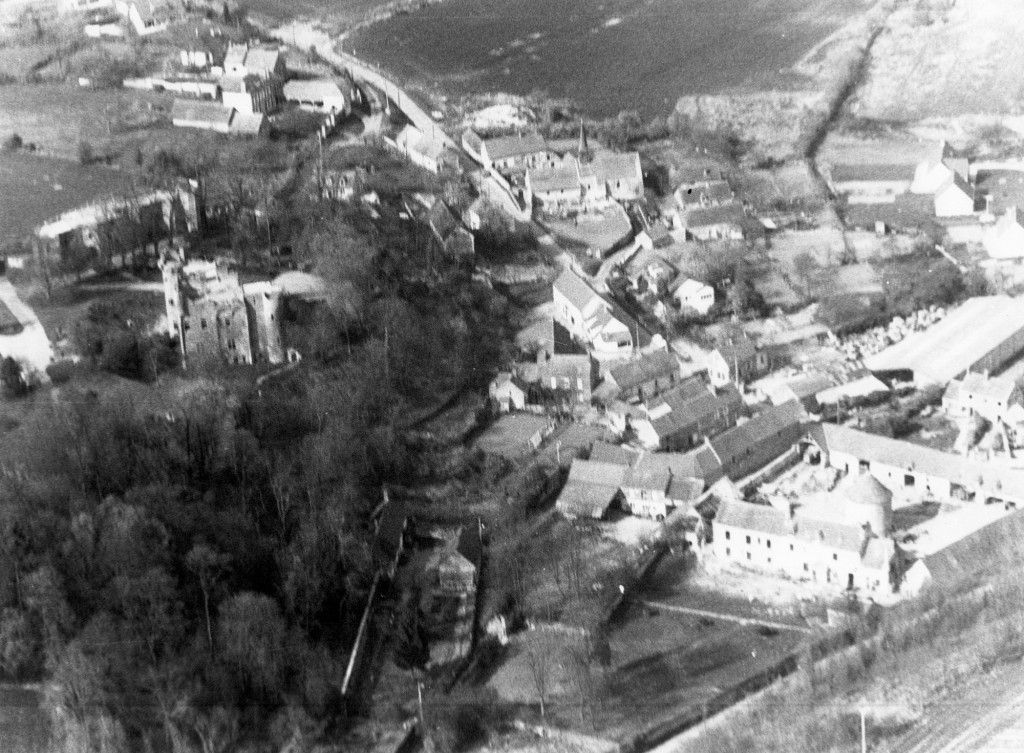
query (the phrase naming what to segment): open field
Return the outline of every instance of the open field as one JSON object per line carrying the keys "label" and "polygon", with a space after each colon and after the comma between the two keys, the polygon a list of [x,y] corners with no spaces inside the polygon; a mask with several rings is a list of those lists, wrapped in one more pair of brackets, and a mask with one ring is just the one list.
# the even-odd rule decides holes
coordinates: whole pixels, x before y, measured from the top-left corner
{"label": "open field", "polygon": [[78,163],[21,153],[0,154],[0,195],[5,198],[0,204],[0,245],[22,238],[36,226],[62,213],[89,201],[126,190],[131,183],[128,175],[102,166],[83,166]]}
{"label": "open field", "polygon": [[60,84],[18,84],[0,86],[0,134],[4,138],[16,132],[27,143],[35,143],[48,154],[73,159],[77,157],[77,146],[81,140],[90,141],[100,155],[102,147],[111,136],[123,136],[154,125],[169,125],[170,95],[122,90],[95,90]]}
{"label": "open field", "polygon": [[1019,43],[1024,31],[1024,6],[1003,0],[975,0],[953,3],[933,1],[923,3],[908,3],[892,14],[885,30],[875,42],[865,82],[850,110],[858,116],[885,119],[916,120],[932,116],[955,116],[968,113],[1017,113],[1024,101],[1019,71],[1024,65],[1024,50]]}

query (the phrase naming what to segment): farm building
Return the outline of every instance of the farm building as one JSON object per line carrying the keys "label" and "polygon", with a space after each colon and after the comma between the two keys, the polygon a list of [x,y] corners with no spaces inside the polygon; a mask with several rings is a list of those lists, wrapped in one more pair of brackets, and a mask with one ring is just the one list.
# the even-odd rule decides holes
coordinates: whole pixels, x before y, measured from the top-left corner
{"label": "farm building", "polygon": [[993,461],[984,461],[943,452],[912,443],[863,432],[850,428],[827,423],[812,426],[804,442],[805,452],[818,450],[822,464],[852,473],[860,470],[868,472],[895,494],[909,500],[928,499],[942,501],[975,499],[980,502],[995,501],[1024,505],[1024,470],[1010,468]]}
{"label": "farm building", "polygon": [[524,414],[505,415],[485,430],[477,440],[475,447],[487,454],[492,454],[514,459],[537,449],[554,428],[549,418]]}
{"label": "farm building", "polygon": [[596,519],[602,519],[619,495],[622,483],[630,468],[624,464],[575,459],[572,464],[567,481],[556,502],[555,508],[568,518],[584,517]]}
{"label": "farm building", "polygon": [[845,196],[848,203],[852,204],[865,203],[893,203],[897,196],[909,191],[914,178],[915,166],[907,164],[837,164],[831,168],[830,183],[834,194]]}
{"label": "farm building", "polygon": [[760,469],[795,448],[803,434],[803,423],[808,417],[800,402],[792,401],[766,410],[748,421],[725,432],[710,440],[710,444],[728,477],[734,480],[740,479]]}
{"label": "farm building", "polygon": [[1024,305],[1008,296],[984,296],[970,299],[947,315],[944,319],[927,329],[916,333],[865,360],[865,365],[875,373],[910,372],[915,383],[943,385],[969,371],[997,371],[1024,351]]}

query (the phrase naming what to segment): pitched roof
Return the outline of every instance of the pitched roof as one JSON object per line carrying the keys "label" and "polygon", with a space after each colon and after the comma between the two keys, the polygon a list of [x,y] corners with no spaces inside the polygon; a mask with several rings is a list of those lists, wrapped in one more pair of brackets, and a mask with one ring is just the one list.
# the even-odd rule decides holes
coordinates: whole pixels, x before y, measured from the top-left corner
{"label": "pitched roof", "polygon": [[685,276],[681,276],[669,286],[669,291],[683,296],[696,295],[712,287],[704,283]]}
{"label": "pitched roof", "polygon": [[638,152],[619,153],[603,151],[597,154],[586,166],[589,172],[596,176],[602,182],[609,183],[620,181],[642,181],[642,172],[640,158]]}
{"label": "pitched roof", "polygon": [[659,351],[643,355],[639,358],[615,365],[609,370],[609,374],[621,392],[633,389],[653,380],[667,378],[673,375],[678,377],[680,372],[680,363],[675,355],[666,351]]}
{"label": "pitched roof", "polygon": [[1016,388],[1016,381],[1005,377],[991,377],[975,372],[971,372],[966,375],[960,383],[960,394],[961,398],[971,395],[982,397],[986,399],[1007,402]]}
{"label": "pitched roof", "polygon": [[730,499],[722,502],[715,516],[714,524],[779,536],[791,535],[793,531],[792,524],[787,514],[770,505],[749,503],[745,501]]}
{"label": "pitched roof", "polygon": [[244,65],[249,70],[269,73],[274,71],[278,64],[281,58],[281,54],[277,49],[257,48],[249,48],[244,57]]}
{"label": "pitched roof", "polygon": [[850,471],[836,486],[832,491],[841,503],[860,505],[873,505],[885,508],[891,508],[892,492],[879,482],[874,476],[866,472]]}
{"label": "pitched roof", "polygon": [[[1024,510],[1018,510],[1000,518],[943,549],[922,559],[934,581],[952,585],[964,579],[981,575],[997,565],[1004,565],[1011,557],[1018,562],[1024,554]],[[993,564],[993,552],[998,552],[999,556]]]}
{"label": "pitched roof", "polygon": [[940,451],[912,443],[863,432],[851,428],[825,423],[812,435],[826,452],[839,452],[869,462],[876,462],[890,466],[924,474],[974,488],[982,481],[982,487],[992,496],[1024,500],[1024,470],[1008,468],[992,462],[985,462]]}
{"label": "pitched roof", "polygon": [[809,543],[820,543],[831,548],[852,552],[860,554],[864,537],[864,530],[857,525],[853,525],[806,514],[801,508],[794,517],[796,538]]}
{"label": "pitched roof", "polygon": [[975,195],[974,188],[967,179],[956,172],[952,172],[936,192],[936,198],[942,194],[948,192],[959,192],[964,195],[973,200]]}
{"label": "pitched roof", "polygon": [[556,509],[568,515],[598,518],[602,517],[617,495],[623,478],[628,468],[619,464],[575,459],[572,464],[568,478],[556,502]]}
{"label": "pitched roof", "polygon": [[888,570],[895,553],[895,545],[891,538],[869,537],[865,543],[861,559],[863,566],[871,569],[884,571]]}
{"label": "pitched roof", "polygon": [[721,461],[727,464],[733,459],[743,455],[749,450],[769,442],[779,436],[785,435],[789,430],[795,430],[808,416],[800,403],[794,400],[765,410],[748,421],[725,432],[710,440],[710,444]]}
{"label": "pitched roof", "polygon": [[558,277],[553,284],[554,289],[558,290],[573,306],[582,311],[596,298],[601,298],[593,288],[571,269],[567,267]]}
{"label": "pitched roof", "polygon": [[266,115],[262,113],[253,113],[251,114],[235,111],[233,116],[229,124],[229,132],[247,135],[258,135],[265,126],[267,119]]}
{"label": "pitched roof", "polygon": [[873,371],[912,370],[918,383],[929,382],[944,384],[964,372],[988,354],[1024,329],[1024,309],[1019,300],[1004,296],[984,296],[969,299],[958,307],[949,311],[945,318],[925,330],[912,333],[901,341],[865,359],[865,365]]}
{"label": "pitched roof", "polygon": [[667,437],[686,427],[696,426],[701,423],[712,419],[722,408],[738,412],[743,404],[742,397],[735,388],[728,386],[715,393],[704,387],[701,392],[688,397],[681,391],[674,391],[662,395],[656,403],[648,406],[649,415],[653,416],[651,423],[656,434],[660,437]]}
{"label": "pitched roof", "polygon": [[679,185],[687,185],[710,181],[719,181],[723,179],[724,175],[720,166],[712,164],[702,166],[680,168],[676,173],[676,177]]}
{"label": "pitched roof", "polygon": [[634,465],[627,469],[622,481],[622,489],[638,489],[650,491],[656,491],[664,493],[667,489],[673,474],[670,465],[662,459],[650,453],[644,453]]}
{"label": "pitched roof", "polygon": [[571,160],[549,169],[528,170],[531,190],[535,193],[544,193],[556,191],[564,191],[579,190],[581,186],[580,175],[576,161]]}
{"label": "pitched roof", "polygon": [[517,156],[522,156],[547,151],[547,146],[543,137],[538,134],[532,134],[501,137],[483,140],[487,150],[488,156],[493,160]]}
{"label": "pitched roof", "polygon": [[173,121],[182,121],[190,123],[198,123],[221,124],[225,127],[230,126],[234,109],[223,105],[219,102],[214,102],[197,100],[175,99],[172,105],[171,116]]}

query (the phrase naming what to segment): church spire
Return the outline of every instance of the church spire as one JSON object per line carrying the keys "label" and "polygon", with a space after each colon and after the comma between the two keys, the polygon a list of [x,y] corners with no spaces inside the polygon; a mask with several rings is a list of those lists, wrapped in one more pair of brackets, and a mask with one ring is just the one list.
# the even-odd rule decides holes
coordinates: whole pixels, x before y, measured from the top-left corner
{"label": "church spire", "polygon": [[581,162],[589,160],[590,154],[588,139],[583,119],[581,117],[580,122],[580,130],[578,150],[579,152],[579,159]]}

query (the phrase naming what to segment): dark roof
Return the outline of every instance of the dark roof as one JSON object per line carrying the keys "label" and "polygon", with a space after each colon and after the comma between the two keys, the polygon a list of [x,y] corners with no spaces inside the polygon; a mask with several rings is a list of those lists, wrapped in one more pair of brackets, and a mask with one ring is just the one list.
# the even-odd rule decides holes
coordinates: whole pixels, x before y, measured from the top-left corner
{"label": "dark roof", "polygon": [[741,425],[727,431],[710,440],[711,445],[722,462],[727,465],[734,459],[744,455],[758,446],[767,445],[772,439],[785,435],[788,431],[796,429],[808,416],[800,403],[794,400],[768,409]]}
{"label": "dark roof", "polygon": [[401,540],[408,522],[408,508],[405,502],[400,500],[390,500],[381,506],[378,515],[374,543],[378,552],[389,558],[393,558],[401,548]]}
{"label": "dark roof", "polygon": [[22,324],[6,304],[0,300],[0,331],[7,332],[20,331],[22,328]]}
{"label": "dark roof", "polygon": [[701,166],[680,168],[675,174],[678,185],[688,185],[710,181],[719,181],[723,179],[724,175],[720,166],[712,164]]}
{"label": "dark roof", "polygon": [[680,372],[680,363],[674,354],[664,351],[657,351],[633,360],[613,366],[608,372],[621,392],[632,389],[656,379],[668,378],[672,375],[678,376]]}
{"label": "dark roof", "polygon": [[922,559],[934,581],[952,585],[967,578],[976,577],[993,567],[993,552],[998,552],[1000,556],[994,558],[1001,567],[1011,558],[1018,563],[1024,554],[1024,510],[1018,510],[989,524],[941,550]]}
{"label": "dark roof", "polygon": [[620,489],[622,480],[628,468],[619,464],[575,459],[572,464],[568,478],[556,502],[556,509],[565,514],[571,516],[601,518],[614,500]]}
{"label": "dark roof", "polygon": [[683,428],[711,420],[722,407],[737,412],[743,405],[742,397],[736,389],[730,385],[720,389],[716,395],[706,388],[701,392],[690,397],[684,397],[685,393],[674,391],[661,396],[657,404],[648,407],[656,413],[659,406],[668,406],[671,410],[652,420],[652,427],[659,437],[670,436]]}
{"label": "dark roof", "polygon": [[457,546],[457,552],[464,557],[479,571],[480,565],[482,561],[483,543],[481,539],[479,526],[471,523],[463,527],[460,533]]}
{"label": "dark roof", "polygon": [[602,442],[596,442],[592,447],[590,453],[589,460],[597,462],[616,464],[628,467],[634,463],[639,456],[638,452],[629,447]]}
{"label": "dark roof", "polygon": [[683,213],[683,222],[686,227],[700,227],[724,224],[732,224],[737,226],[746,227],[747,217],[741,205],[737,203],[729,203],[718,206],[703,207],[699,206],[685,209]]}
{"label": "dark roof", "polygon": [[833,183],[858,182],[894,182],[903,181],[910,183],[913,179],[916,166],[909,164],[899,164],[877,163],[875,164],[837,164],[831,167],[831,178]]}
{"label": "dark roof", "polygon": [[1012,207],[1019,206],[1024,206],[1024,172],[1016,170],[979,170],[976,176],[976,189],[978,197],[991,196],[990,212],[995,215],[1003,214]]}

